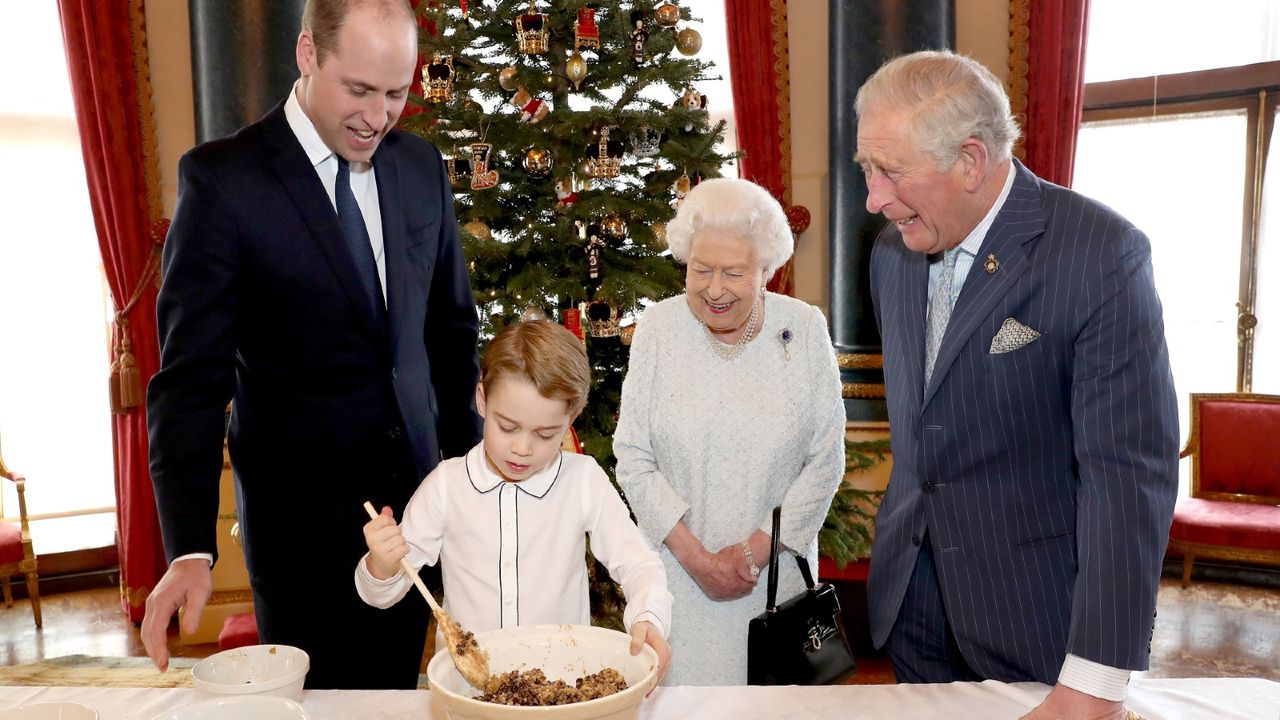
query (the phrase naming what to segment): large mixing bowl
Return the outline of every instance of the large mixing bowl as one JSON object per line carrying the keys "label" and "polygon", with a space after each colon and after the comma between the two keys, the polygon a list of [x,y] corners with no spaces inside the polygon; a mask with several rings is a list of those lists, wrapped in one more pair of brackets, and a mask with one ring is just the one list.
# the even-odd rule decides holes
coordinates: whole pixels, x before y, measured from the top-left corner
{"label": "large mixing bowl", "polygon": [[646,695],[657,682],[658,659],[655,651],[646,644],[639,655],[630,655],[630,635],[603,628],[575,625],[534,625],[485,632],[476,635],[479,646],[488,653],[490,672],[494,674],[517,670],[541,669],[550,681],[561,680],[571,685],[577,679],[608,667],[618,670],[627,682],[627,690],[594,700],[564,705],[541,707],[506,706],[473,699],[479,692],[462,679],[446,649],[439,651],[429,662],[427,671],[432,698],[451,720],[531,720],[543,718],[562,720],[635,720]]}

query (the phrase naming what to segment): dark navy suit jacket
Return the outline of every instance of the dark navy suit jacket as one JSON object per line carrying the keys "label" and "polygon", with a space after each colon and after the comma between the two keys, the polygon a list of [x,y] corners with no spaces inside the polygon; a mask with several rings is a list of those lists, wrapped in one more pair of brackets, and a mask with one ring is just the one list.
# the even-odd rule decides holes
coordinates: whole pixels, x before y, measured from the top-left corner
{"label": "dark navy suit jacket", "polygon": [[[891,479],[878,514],[869,583],[870,622],[874,641],[883,645],[894,624],[926,530],[932,546],[947,617],[967,664],[985,678],[1055,683],[1066,652],[1112,667],[1146,669],[1160,571],[1176,494],[1178,442],[1176,401],[1147,238],[1129,222],[1101,204],[1039,179],[1014,160],[1015,181],[961,289],[928,386],[923,381],[924,329],[927,312],[928,256],[908,250],[892,223],[877,240],[871,262],[872,292],[882,337],[893,460]],[[992,340],[1008,317],[1041,333],[1038,339],[1012,352],[991,354]]]}
{"label": "dark navy suit jacket", "polygon": [[339,581],[342,587],[322,589],[356,598],[351,574],[363,550],[364,499],[400,510],[439,458],[465,454],[481,437],[474,405],[478,321],[441,154],[429,143],[397,129],[386,135],[373,158],[384,234],[387,310],[381,320],[362,298],[358,272],[325,189],[287,122],[282,104],[233,136],[193,148],[180,161],[178,202],[164,251],[164,282],[157,301],[162,363],[148,390],[150,462],[168,557],[214,551],[225,407],[234,398],[228,438],[248,564],[257,598],[265,591]]}

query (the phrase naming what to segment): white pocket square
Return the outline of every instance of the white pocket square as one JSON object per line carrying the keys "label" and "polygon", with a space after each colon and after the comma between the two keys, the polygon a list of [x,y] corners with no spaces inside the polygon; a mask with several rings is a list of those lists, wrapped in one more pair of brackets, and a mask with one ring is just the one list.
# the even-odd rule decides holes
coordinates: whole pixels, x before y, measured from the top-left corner
{"label": "white pocket square", "polygon": [[1006,319],[993,339],[989,350],[990,354],[1004,354],[1025,347],[1039,338],[1042,334],[1011,317]]}

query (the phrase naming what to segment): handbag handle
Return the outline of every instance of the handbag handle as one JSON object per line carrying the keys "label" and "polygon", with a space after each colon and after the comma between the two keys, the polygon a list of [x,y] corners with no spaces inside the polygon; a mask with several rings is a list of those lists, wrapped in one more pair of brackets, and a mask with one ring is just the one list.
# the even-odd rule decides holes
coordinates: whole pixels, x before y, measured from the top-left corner
{"label": "handbag handle", "polygon": [[[779,543],[781,507],[777,506],[773,509],[772,518],[771,551],[768,567],[767,602],[766,610],[774,613],[777,609],[776,599],[779,570]],[[795,553],[796,562],[806,587],[811,591],[816,587],[806,558]]]}

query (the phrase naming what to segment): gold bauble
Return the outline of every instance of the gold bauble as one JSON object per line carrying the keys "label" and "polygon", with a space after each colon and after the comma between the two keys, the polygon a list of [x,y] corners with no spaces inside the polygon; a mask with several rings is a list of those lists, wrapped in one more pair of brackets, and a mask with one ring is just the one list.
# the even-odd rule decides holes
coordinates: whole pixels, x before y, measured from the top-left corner
{"label": "gold bauble", "polygon": [[498,82],[501,88],[508,91],[515,91],[519,85],[518,83],[517,70],[516,66],[508,66],[500,71],[498,75]]}
{"label": "gold bauble", "polygon": [[580,88],[581,83],[585,78],[587,74],[587,63],[581,53],[575,50],[566,62],[565,67],[566,76],[573,84],[575,90]]}
{"label": "gold bauble", "polygon": [[692,28],[685,28],[677,32],[675,43],[676,47],[680,53],[686,56],[692,56],[698,53],[702,45],[702,39],[699,33]]}
{"label": "gold bauble", "polygon": [[658,25],[667,28],[674,27],[679,20],[679,8],[670,2],[665,2],[655,10],[655,19]]}
{"label": "gold bauble", "polygon": [[600,223],[601,233],[607,238],[613,240],[621,240],[625,238],[627,229],[625,221],[619,215],[612,213],[608,213],[601,219]]}
{"label": "gold bauble", "polygon": [[548,320],[548,316],[545,310],[541,306],[531,305],[524,310],[521,314],[521,321],[525,322],[534,321],[543,321]]}
{"label": "gold bauble", "polygon": [[553,163],[553,156],[551,151],[545,148],[537,147],[533,147],[526,151],[523,162],[524,169],[531,175],[535,177],[545,177],[550,173]]}
{"label": "gold bauble", "polygon": [[492,232],[489,226],[482,221],[477,219],[466,223],[463,227],[467,232],[478,239],[487,241],[492,239]]}
{"label": "gold bauble", "polygon": [[667,250],[666,223],[652,223],[651,228],[654,234],[654,240],[651,247],[655,252],[661,252]]}

